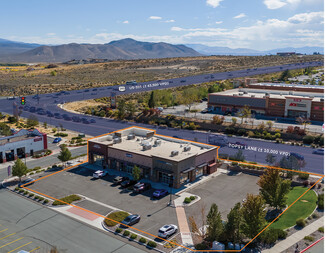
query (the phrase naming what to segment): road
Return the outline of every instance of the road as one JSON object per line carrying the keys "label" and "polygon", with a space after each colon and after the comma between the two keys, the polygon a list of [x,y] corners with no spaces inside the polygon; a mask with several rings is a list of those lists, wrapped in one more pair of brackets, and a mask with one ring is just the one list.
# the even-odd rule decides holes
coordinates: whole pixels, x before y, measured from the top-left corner
{"label": "road", "polygon": [[59,252],[74,253],[74,252],[83,253],[95,252],[98,253],[130,253],[128,252],[141,253],[148,252],[145,247],[142,247],[136,244],[131,245],[121,241],[119,237],[112,234],[105,233],[90,227],[80,222],[58,213],[43,206],[35,203],[23,197],[19,196],[4,189],[0,189],[0,248],[0,252],[15,252],[22,250],[37,252],[49,252],[52,246],[56,246]]}
{"label": "road", "polygon": [[[150,125],[126,122],[83,115],[82,117],[88,119],[95,119],[97,123],[88,124],[49,117],[45,115],[40,115],[26,111],[22,111],[22,117],[27,118],[35,114],[40,122],[46,122],[51,125],[60,126],[61,124],[64,128],[95,136],[131,126],[132,125],[150,128],[155,128],[159,134],[174,136],[190,140],[195,140],[201,142],[207,142],[207,134],[203,132],[173,129],[156,128]],[[138,92],[148,91],[156,89],[161,89],[200,83],[210,81],[227,79],[281,71],[285,69],[295,69],[310,66],[321,66],[324,62],[311,62],[313,63],[295,64],[258,68],[251,70],[242,70],[194,76],[150,82],[140,83],[136,85],[127,85],[124,94]],[[124,93],[115,90],[118,86],[111,86],[98,88],[70,91],[66,95],[43,94],[39,95],[39,99],[32,99],[32,95],[25,98],[28,106],[34,106],[48,110],[53,113],[66,114],[71,117],[78,115],[76,114],[64,111],[56,105],[60,102],[66,102],[98,98],[106,96],[111,96],[112,92],[118,95]],[[263,149],[270,148],[280,151],[297,152],[305,157],[306,166],[303,170],[323,174],[323,156],[312,154],[312,149],[303,147],[291,146],[255,140],[248,140],[237,137],[230,137],[228,141],[233,143],[247,141],[252,146]],[[265,163],[266,152],[255,152],[247,150],[243,150],[246,160],[251,161],[255,161],[261,163]],[[5,113],[13,114],[13,102],[19,103],[18,99],[14,100],[8,100],[2,99],[0,102],[0,110]],[[218,153],[234,153],[238,150],[226,147],[222,147]]]}

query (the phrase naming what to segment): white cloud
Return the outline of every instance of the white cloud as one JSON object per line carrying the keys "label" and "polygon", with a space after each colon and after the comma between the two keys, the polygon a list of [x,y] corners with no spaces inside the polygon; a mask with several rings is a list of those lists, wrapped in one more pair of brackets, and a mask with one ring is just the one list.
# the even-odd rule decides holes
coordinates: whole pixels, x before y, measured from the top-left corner
{"label": "white cloud", "polygon": [[166,23],[174,23],[176,21],[172,19],[164,21]]}
{"label": "white cloud", "polygon": [[222,21],[216,21],[215,24],[222,24],[224,22]]}
{"label": "white cloud", "polygon": [[323,3],[323,0],[263,0],[264,3],[268,9],[272,9],[272,10],[281,8],[288,5],[295,7],[301,4],[308,5],[314,5],[319,3]]}
{"label": "white cloud", "polygon": [[218,7],[223,0],[207,0],[206,3],[207,5],[213,7],[214,8]]}
{"label": "white cloud", "polygon": [[126,20],[121,23],[125,24],[129,24],[129,22],[130,21]]}
{"label": "white cloud", "polygon": [[264,4],[266,5],[268,9],[277,9],[282,7],[286,5],[287,5],[287,3],[283,1],[279,0],[264,0]]}
{"label": "white cloud", "polygon": [[243,18],[247,16],[246,15],[245,13],[240,13],[239,15],[232,17],[235,19]]}
{"label": "white cloud", "polygon": [[53,33],[48,33],[45,35],[50,36],[55,36],[57,34]]}
{"label": "white cloud", "polygon": [[149,19],[154,20],[160,20],[163,18],[159,16],[150,16]]}

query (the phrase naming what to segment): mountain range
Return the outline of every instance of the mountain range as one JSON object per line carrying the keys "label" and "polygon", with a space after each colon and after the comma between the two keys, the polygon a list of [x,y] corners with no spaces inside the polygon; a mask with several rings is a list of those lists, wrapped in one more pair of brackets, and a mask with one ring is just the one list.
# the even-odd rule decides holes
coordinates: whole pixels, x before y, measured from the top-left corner
{"label": "mountain range", "polygon": [[315,52],[317,52],[321,54],[324,54],[324,48],[322,47],[307,47],[293,48],[295,47],[280,48],[271,50],[261,51],[252,49],[244,48],[238,48],[234,49],[227,47],[212,47],[200,44],[186,44],[186,46],[193,48],[193,49],[202,54],[207,55],[234,55],[251,56],[266,55],[271,54],[273,55],[279,52],[293,52],[303,54],[312,54]]}
{"label": "mountain range", "polygon": [[32,43],[26,43],[0,39],[0,62],[23,62],[27,63],[50,62],[65,62],[73,60],[96,59],[105,59],[109,60],[124,59],[141,59],[154,58],[183,57],[209,55],[248,55],[252,56],[272,54],[279,52],[294,52],[304,54],[312,54],[316,51],[324,55],[324,48],[318,47],[306,47],[296,48],[290,47],[286,48],[282,48],[266,51],[260,51],[252,49],[242,48],[233,49],[228,47],[211,47],[200,44],[195,44],[177,45],[161,42],[157,43],[137,41],[133,39],[128,38],[109,42],[105,44],[82,44],[74,43],[58,45],[43,45]]}

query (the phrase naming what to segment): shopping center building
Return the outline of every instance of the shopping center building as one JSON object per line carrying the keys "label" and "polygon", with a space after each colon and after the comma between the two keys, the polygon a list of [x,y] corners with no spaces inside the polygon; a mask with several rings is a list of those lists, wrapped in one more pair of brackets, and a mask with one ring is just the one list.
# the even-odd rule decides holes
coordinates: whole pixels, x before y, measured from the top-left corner
{"label": "shopping center building", "polygon": [[208,101],[208,107],[213,109],[216,113],[236,113],[246,106],[249,106],[253,114],[268,115],[266,116],[293,118],[302,117],[315,121],[324,121],[324,98],[323,87],[320,86],[316,87],[305,87],[293,85],[273,84],[250,84],[248,88],[244,88],[234,89],[216,93],[209,94]]}
{"label": "shopping center building", "polygon": [[156,134],[155,130],[136,127],[130,127],[102,136],[94,138],[88,141],[88,159],[89,163],[97,163],[105,168],[113,169],[131,174],[135,165],[141,169],[142,177],[155,182],[159,182],[168,184],[172,184],[174,188],[179,188],[183,183],[191,182],[205,174],[211,174],[217,170],[217,165],[216,163],[218,147],[211,145]]}

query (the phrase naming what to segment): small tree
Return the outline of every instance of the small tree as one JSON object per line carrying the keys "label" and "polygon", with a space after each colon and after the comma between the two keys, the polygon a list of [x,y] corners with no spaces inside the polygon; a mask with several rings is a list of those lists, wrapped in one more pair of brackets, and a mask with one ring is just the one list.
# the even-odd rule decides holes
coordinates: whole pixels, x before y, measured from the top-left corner
{"label": "small tree", "polygon": [[118,110],[117,115],[119,119],[123,119],[125,117],[126,109],[126,104],[124,100],[122,100],[118,103],[117,110]]}
{"label": "small tree", "polygon": [[156,104],[155,103],[155,95],[154,91],[151,91],[150,96],[148,103],[148,107],[151,108],[155,108]]}
{"label": "small tree", "polygon": [[265,202],[271,206],[276,208],[276,210],[277,210],[286,206],[286,201],[287,197],[286,196],[290,189],[291,181],[289,180],[283,180],[280,176],[280,171],[276,169],[267,169],[265,174],[263,174],[260,178],[258,182],[258,184],[260,187],[260,193],[263,198],[264,198]]}
{"label": "small tree", "polygon": [[240,226],[242,221],[241,204],[239,203],[237,203],[231,210],[227,216],[228,220],[225,226],[225,233],[230,242],[239,242],[240,240]]}
{"label": "small tree", "polygon": [[239,111],[238,115],[241,119],[241,124],[243,124],[243,120],[247,118],[251,117],[251,108],[250,110],[249,106],[245,105],[244,108],[243,108]]}
{"label": "small tree", "polygon": [[218,240],[219,236],[221,235],[223,231],[223,227],[222,223],[221,216],[220,212],[218,210],[218,206],[214,203],[213,203],[210,208],[209,212],[207,216],[207,223],[208,227],[207,228],[207,240],[212,241],[210,242]]}
{"label": "small tree", "polygon": [[237,122],[237,118],[234,117],[230,120],[232,120],[232,125],[235,126]]}
{"label": "small tree", "polygon": [[243,219],[243,221],[241,225],[241,228],[243,232],[247,237],[252,238],[258,234],[261,231],[264,226],[266,222],[264,216],[265,218],[265,210],[264,212],[265,204],[264,199],[260,196],[259,195],[247,194],[246,200],[243,204],[243,206],[241,210]]}
{"label": "small tree", "polygon": [[274,155],[272,154],[267,154],[266,157],[265,161],[270,165],[274,164],[276,161],[276,159]]}
{"label": "small tree", "polygon": [[132,175],[134,180],[137,181],[141,179],[141,169],[137,166],[135,165],[132,170]]}
{"label": "small tree", "polygon": [[18,158],[15,162],[15,163],[12,168],[12,174],[13,176],[17,176],[19,178],[19,182],[21,182],[21,177],[25,176],[27,174],[28,170],[27,166]]}
{"label": "small tree", "polygon": [[47,129],[47,122],[44,122],[43,125],[44,128]]}
{"label": "small tree", "polygon": [[273,126],[273,122],[271,121],[267,121],[266,123],[268,127],[268,129],[271,129]]}
{"label": "small tree", "polygon": [[58,158],[60,161],[65,163],[66,162],[71,159],[72,156],[70,151],[65,145],[61,145],[60,148],[61,150],[59,155]]}
{"label": "small tree", "polygon": [[236,154],[235,154],[233,158],[235,159],[233,160],[240,161],[244,161],[245,159],[245,157],[242,150],[240,149],[239,149]]}

